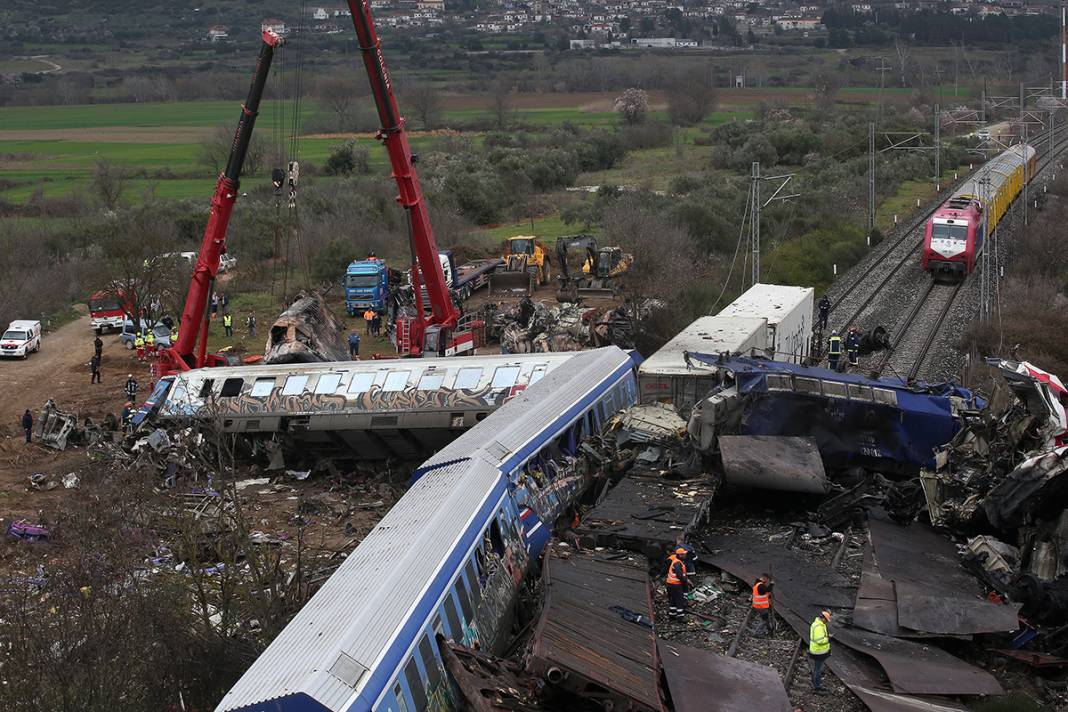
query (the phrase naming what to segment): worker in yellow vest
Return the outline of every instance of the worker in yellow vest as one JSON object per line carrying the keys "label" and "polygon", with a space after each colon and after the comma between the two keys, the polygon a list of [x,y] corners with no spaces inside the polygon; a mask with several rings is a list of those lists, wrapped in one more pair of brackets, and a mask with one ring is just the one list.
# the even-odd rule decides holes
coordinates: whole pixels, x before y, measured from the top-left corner
{"label": "worker in yellow vest", "polygon": [[144,359],[145,344],[145,340],[143,335],[139,332],[138,332],[134,340],[134,344],[136,351],[137,358],[140,360]]}
{"label": "worker in yellow vest", "polygon": [[233,337],[233,319],[232,314],[227,312],[222,316],[225,333],[226,337]]}
{"label": "worker in yellow vest", "polygon": [[150,329],[147,333],[145,337],[145,350],[149,356],[154,356],[156,351],[155,341],[155,337],[154,332]]}
{"label": "worker in yellow vest", "polygon": [[824,609],[810,625],[809,650],[809,655],[812,671],[812,683],[813,691],[817,694],[826,694],[821,684],[823,671],[826,662],[830,655],[831,645],[827,625],[831,618],[831,613]]}

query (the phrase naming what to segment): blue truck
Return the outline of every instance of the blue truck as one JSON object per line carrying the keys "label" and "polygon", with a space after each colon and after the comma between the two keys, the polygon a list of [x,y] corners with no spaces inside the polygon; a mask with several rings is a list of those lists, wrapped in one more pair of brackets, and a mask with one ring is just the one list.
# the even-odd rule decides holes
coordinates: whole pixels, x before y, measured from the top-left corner
{"label": "blue truck", "polygon": [[389,294],[389,270],[384,260],[376,257],[368,257],[367,259],[354,261],[348,265],[345,277],[345,306],[350,317],[361,314],[370,308],[380,314],[385,313]]}

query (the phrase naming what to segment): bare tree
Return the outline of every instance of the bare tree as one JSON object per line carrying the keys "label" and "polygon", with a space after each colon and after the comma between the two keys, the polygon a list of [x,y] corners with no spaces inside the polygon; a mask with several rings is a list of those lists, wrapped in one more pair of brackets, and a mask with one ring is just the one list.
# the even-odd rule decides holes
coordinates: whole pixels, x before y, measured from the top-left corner
{"label": "bare tree", "polygon": [[511,85],[506,80],[500,80],[494,84],[491,95],[491,102],[490,109],[495,128],[502,130],[511,125],[515,119],[516,109]]}
{"label": "bare tree", "polygon": [[680,74],[669,82],[665,90],[668,104],[668,114],[671,121],[677,125],[689,125],[699,123],[713,111],[716,101],[716,94],[715,90],[704,77],[687,77]]}
{"label": "bare tree", "polygon": [[406,102],[412,109],[414,116],[418,118],[422,129],[429,130],[438,125],[441,120],[442,106],[440,93],[434,86],[426,82],[419,82],[414,84],[406,96]]}
{"label": "bare tree", "polygon": [[119,203],[125,188],[126,176],[125,171],[108,159],[102,158],[95,162],[91,176],[91,185],[92,191],[100,201],[104,208],[109,211],[114,211]]}
{"label": "bare tree", "polygon": [[354,130],[356,121],[356,103],[361,96],[362,86],[353,79],[334,76],[320,81],[315,88],[315,95],[327,108],[332,115],[334,130],[338,132],[344,132]]}
{"label": "bare tree", "polygon": [[837,74],[832,72],[820,72],[814,77],[813,86],[817,107],[823,111],[829,111],[834,108],[836,98],[841,86],[841,82]]}
{"label": "bare tree", "polygon": [[895,49],[898,59],[900,81],[903,88],[908,86],[907,77],[908,62],[911,51],[910,46],[898,36],[895,39]]}
{"label": "bare tree", "polygon": [[156,92],[156,88],[155,84],[150,78],[141,76],[127,77],[123,82],[123,86],[129,93],[134,102],[139,103],[144,103],[153,99]]}

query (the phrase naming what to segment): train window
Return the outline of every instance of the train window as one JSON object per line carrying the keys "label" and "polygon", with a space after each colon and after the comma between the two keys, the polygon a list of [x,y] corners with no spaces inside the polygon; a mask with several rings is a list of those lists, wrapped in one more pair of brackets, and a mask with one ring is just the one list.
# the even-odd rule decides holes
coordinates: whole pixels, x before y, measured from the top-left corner
{"label": "train window", "polygon": [[334,373],[324,374],[319,377],[315,387],[314,393],[319,394],[332,394],[336,392],[341,380],[341,374]]}
{"label": "train window", "polygon": [[348,389],[348,393],[361,393],[369,391],[375,379],[375,373],[362,372],[353,374]]}
{"label": "train window", "polygon": [[390,392],[403,391],[407,386],[411,372],[406,369],[401,371],[390,371],[387,376],[383,385],[383,391]]}
{"label": "train window", "polygon": [[847,384],[839,382],[823,381],[823,394],[830,397],[847,398]]}
{"label": "train window", "polygon": [[441,619],[439,615],[435,615],[433,625],[433,629],[435,636],[444,634],[444,628]]}
{"label": "train window", "polygon": [[243,385],[243,378],[229,378],[224,380],[220,395],[223,397],[234,397],[240,395],[241,389]]}
{"label": "train window", "polygon": [[871,387],[853,384],[849,384],[849,398],[870,401],[873,399]]}
{"label": "train window", "polygon": [[497,519],[494,519],[490,528],[490,539],[494,551],[498,556],[503,557],[505,552],[504,544],[501,533],[501,529]]}
{"label": "train window", "polygon": [[294,375],[288,377],[282,391],[282,395],[298,395],[303,393],[307,384],[308,376],[304,375]]}
{"label": "train window", "polygon": [[518,377],[521,368],[517,366],[503,366],[496,369],[491,383],[491,388],[509,388],[514,385]]}
{"label": "train window", "polygon": [[455,379],[453,389],[475,389],[478,385],[482,372],[482,367],[476,367],[472,368],[461,368],[458,372]]}
{"label": "train window", "polygon": [[212,392],[214,381],[213,379],[205,379],[199,392],[199,398],[206,398],[210,397]]}
{"label": "train window", "polygon": [[463,638],[463,629],[459,619],[456,607],[451,594],[447,592],[445,598],[444,605],[446,620],[450,630],[452,639],[457,642],[462,642]]}
{"label": "train window", "polygon": [[428,702],[427,695],[422,678],[419,673],[415,658],[410,658],[404,669],[404,675],[415,706],[416,712],[423,712],[427,707]]}
{"label": "train window", "polygon": [[890,405],[897,405],[897,401],[896,392],[888,389],[872,388],[872,391],[875,402]]}
{"label": "train window", "polygon": [[275,378],[257,378],[254,383],[251,390],[250,395],[256,397],[265,397],[270,395],[275,385]]}
{"label": "train window", "polygon": [[766,377],[767,386],[769,390],[792,390],[791,378],[789,375],[777,374],[768,374]]}
{"label": "train window", "polygon": [[468,589],[461,574],[456,580],[456,586],[457,594],[465,620],[472,623],[474,619],[474,613]]}
{"label": "train window", "polygon": [[421,378],[418,385],[418,390],[425,391],[441,389],[445,378],[444,374],[432,374],[428,373]]}
{"label": "train window", "polygon": [[533,385],[543,378],[547,371],[547,366],[543,365],[535,366],[531,373],[529,380],[529,385]]}
{"label": "train window", "polygon": [[806,393],[818,395],[821,394],[821,385],[818,379],[797,376],[794,380],[795,390],[800,393]]}
{"label": "train window", "polygon": [[431,694],[438,688],[442,681],[442,676],[437,657],[435,656],[430,638],[424,634],[419,644],[419,653],[425,670],[427,674],[427,686],[428,690]]}
{"label": "train window", "polygon": [[479,580],[475,562],[476,557],[472,557],[472,559],[469,559],[465,568],[467,579],[471,588],[473,603],[474,603],[478,600],[479,596],[480,581]]}
{"label": "train window", "polygon": [[394,688],[393,692],[398,704],[398,708],[399,712],[408,712],[408,708],[402,685],[398,682]]}

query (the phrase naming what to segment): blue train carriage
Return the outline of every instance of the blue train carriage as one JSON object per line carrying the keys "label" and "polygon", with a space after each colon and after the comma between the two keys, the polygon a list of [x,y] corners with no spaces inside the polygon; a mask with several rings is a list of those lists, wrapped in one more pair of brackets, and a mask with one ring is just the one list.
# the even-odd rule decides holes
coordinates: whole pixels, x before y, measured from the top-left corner
{"label": "blue train carriage", "polygon": [[495,653],[509,642],[519,586],[549,540],[549,529],[581,490],[576,453],[579,442],[619,410],[637,402],[635,361],[619,348],[609,347],[575,355],[431,458],[412,475],[412,486],[219,703],[216,712],[314,712],[331,711],[417,712],[454,709],[455,694],[447,678],[436,641],[438,635]]}

